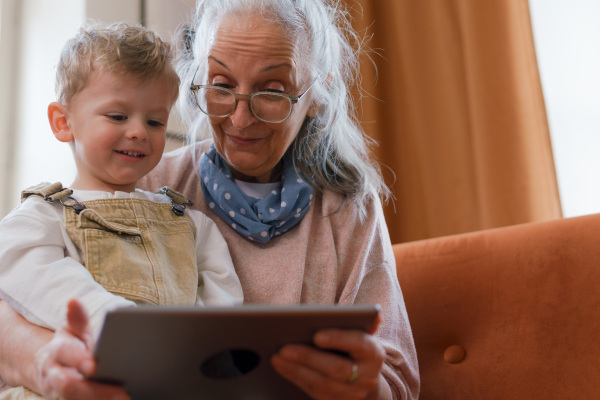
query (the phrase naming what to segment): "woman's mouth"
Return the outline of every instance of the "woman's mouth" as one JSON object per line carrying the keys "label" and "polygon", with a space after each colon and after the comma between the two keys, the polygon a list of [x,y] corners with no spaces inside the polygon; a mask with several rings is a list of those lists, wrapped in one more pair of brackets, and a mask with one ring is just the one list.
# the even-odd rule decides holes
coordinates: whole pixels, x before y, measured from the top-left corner
{"label": "woman's mouth", "polygon": [[228,139],[235,144],[242,145],[251,145],[256,143],[263,139],[261,138],[245,138],[237,136],[227,135]]}

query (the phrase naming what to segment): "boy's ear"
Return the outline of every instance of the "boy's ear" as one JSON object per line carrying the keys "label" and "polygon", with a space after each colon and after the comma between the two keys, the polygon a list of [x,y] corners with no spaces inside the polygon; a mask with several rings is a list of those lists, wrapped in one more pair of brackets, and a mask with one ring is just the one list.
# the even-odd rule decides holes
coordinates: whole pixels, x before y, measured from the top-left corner
{"label": "boy's ear", "polygon": [[69,142],[73,140],[73,135],[70,126],[68,122],[68,111],[66,107],[62,104],[57,102],[52,102],[48,107],[48,117],[51,128],[55,136],[59,141],[64,142]]}

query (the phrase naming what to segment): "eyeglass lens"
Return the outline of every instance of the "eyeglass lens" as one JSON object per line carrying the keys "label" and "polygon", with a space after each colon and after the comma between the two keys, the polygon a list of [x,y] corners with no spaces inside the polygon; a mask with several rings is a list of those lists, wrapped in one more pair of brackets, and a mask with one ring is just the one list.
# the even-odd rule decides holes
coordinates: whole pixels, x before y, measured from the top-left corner
{"label": "eyeglass lens", "polygon": [[[287,118],[291,112],[292,104],[289,98],[275,94],[268,94],[256,94],[251,97],[250,104],[251,109],[255,116],[262,120],[272,122],[278,122]],[[236,97],[231,92],[217,88],[199,88],[197,94],[197,102],[202,111],[211,116],[216,117],[223,117],[228,116],[235,111]]]}

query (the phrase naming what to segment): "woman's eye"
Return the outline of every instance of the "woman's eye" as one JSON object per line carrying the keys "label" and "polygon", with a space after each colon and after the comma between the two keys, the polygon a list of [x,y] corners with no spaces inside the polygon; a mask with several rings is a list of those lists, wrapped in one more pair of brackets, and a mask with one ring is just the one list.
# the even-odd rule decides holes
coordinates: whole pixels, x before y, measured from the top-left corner
{"label": "woman's eye", "polygon": [[231,87],[232,86],[226,83],[213,83],[213,87],[214,86],[222,88],[230,89]]}
{"label": "woman's eye", "polygon": [[284,90],[274,89],[263,89],[265,90],[260,90],[264,92],[279,93],[285,93],[285,91]]}

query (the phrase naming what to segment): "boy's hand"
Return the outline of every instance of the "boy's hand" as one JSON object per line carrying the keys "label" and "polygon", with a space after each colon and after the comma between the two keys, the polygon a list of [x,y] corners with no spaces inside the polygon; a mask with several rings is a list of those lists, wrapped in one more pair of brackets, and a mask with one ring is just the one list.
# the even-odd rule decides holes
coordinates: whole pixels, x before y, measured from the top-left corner
{"label": "boy's hand", "polygon": [[67,324],[55,332],[53,339],[39,350],[36,357],[39,384],[37,384],[45,398],[54,400],[59,399],[69,400],[74,399],[130,399],[122,388],[98,383],[87,380],[95,371],[96,363],[92,355],[93,343],[88,315],[80,303],[76,300],[71,300],[68,305],[67,318]]}

